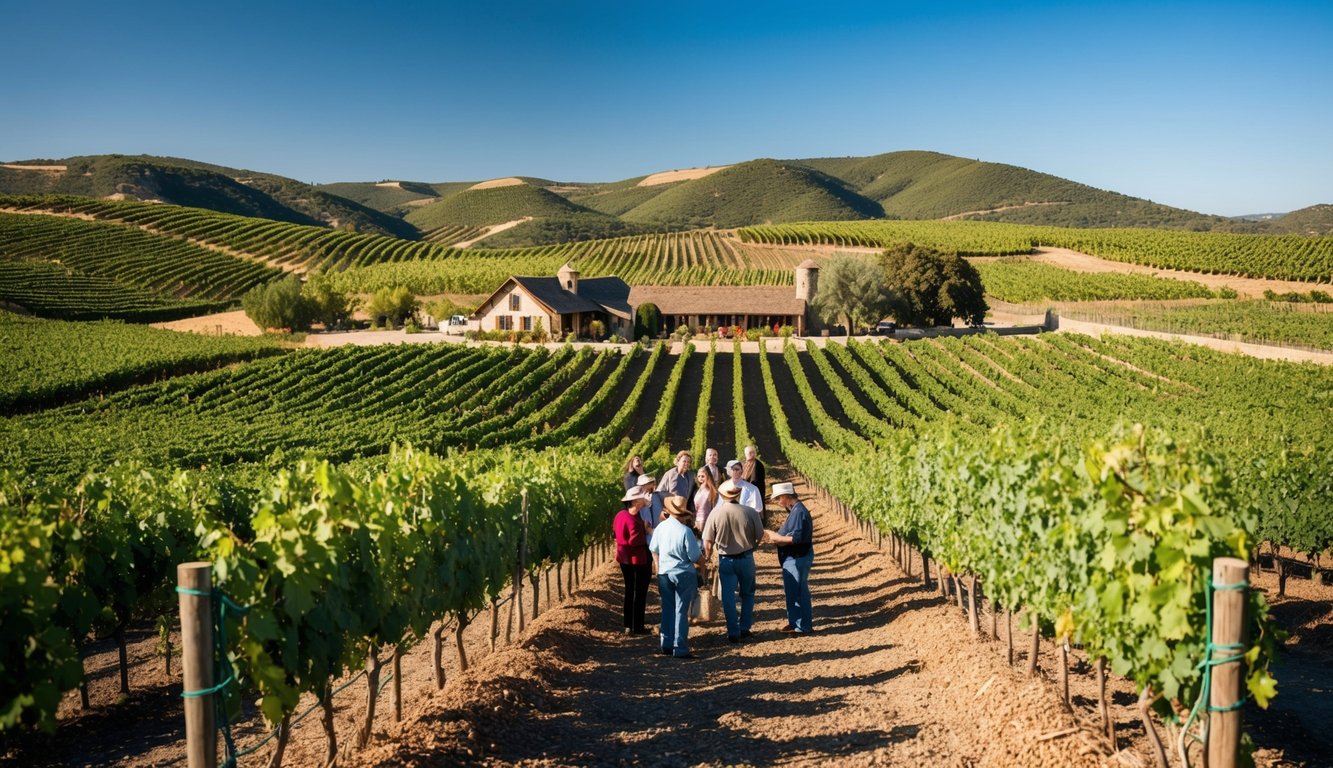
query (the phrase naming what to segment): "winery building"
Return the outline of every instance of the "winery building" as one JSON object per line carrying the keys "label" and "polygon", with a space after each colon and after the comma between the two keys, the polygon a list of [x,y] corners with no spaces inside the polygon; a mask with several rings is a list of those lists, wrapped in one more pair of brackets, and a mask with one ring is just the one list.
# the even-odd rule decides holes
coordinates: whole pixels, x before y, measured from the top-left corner
{"label": "winery building", "polygon": [[808,309],[817,288],[818,265],[810,259],[796,267],[795,288],[782,286],[629,286],[618,277],[580,279],[578,271],[566,263],[554,277],[510,277],[470,316],[474,329],[486,331],[500,330],[531,331],[539,319],[543,329],[559,337],[572,333],[580,337],[588,336],[591,321],[602,320],[607,334],[632,338],[635,313],[640,305],[655,304],[661,317],[663,330],[670,333],[683,324],[695,332],[701,327],[779,328],[790,324],[798,335],[807,335],[812,329]]}

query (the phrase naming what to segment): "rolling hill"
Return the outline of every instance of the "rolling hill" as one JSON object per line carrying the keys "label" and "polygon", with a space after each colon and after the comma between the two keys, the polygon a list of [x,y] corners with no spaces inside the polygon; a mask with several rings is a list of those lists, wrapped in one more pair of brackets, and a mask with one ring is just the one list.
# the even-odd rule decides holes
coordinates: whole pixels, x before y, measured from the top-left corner
{"label": "rolling hill", "polygon": [[292,179],[275,175],[234,169],[184,159],[143,156],[103,155],[0,164],[0,194],[65,194],[103,198],[149,200],[275,220],[384,234],[409,239],[419,238],[419,232],[403,220]]}
{"label": "rolling hill", "polygon": [[1270,222],[1265,222],[1273,231],[1282,233],[1304,235],[1328,235],[1333,234],[1333,204],[1319,204],[1288,213]]}
{"label": "rolling hill", "polygon": [[763,159],[739,164],[705,177],[678,183],[622,215],[628,221],[686,227],[706,227],[732,228],[760,222],[827,221],[881,218],[884,211],[879,204],[859,194],[843,181],[820,171],[798,163]]}
{"label": "rolling hill", "polygon": [[969,218],[1030,224],[1081,227],[1145,227],[1209,229],[1225,224],[1226,220],[1098,189],[1069,180],[1015,166],[979,161],[932,152],[904,151],[865,157],[803,159],[791,162],[814,168],[844,181],[863,196],[880,203],[887,218],[922,220],[950,218]]}

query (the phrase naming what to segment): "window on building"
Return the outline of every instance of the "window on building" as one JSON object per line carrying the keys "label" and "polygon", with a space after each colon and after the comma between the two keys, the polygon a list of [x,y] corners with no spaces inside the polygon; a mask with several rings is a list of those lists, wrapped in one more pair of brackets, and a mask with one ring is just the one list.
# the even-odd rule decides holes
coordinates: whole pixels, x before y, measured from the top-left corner
{"label": "window on building", "polygon": [[496,318],[496,330],[502,330],[506,331],[513,330],[513,318],[509,315],[498,315]]}
{"label": "window on building", "polygon": [[509,309],[512,311],[521,311],[521,298],[519,294],[515,293],[510,295],[509,300]]}
{"label": "window on building", "polygon": [[523,316],[521,320],[521,329],[524,331],[531,331],[533,323],[532,322],[533,318],[530,316]]}

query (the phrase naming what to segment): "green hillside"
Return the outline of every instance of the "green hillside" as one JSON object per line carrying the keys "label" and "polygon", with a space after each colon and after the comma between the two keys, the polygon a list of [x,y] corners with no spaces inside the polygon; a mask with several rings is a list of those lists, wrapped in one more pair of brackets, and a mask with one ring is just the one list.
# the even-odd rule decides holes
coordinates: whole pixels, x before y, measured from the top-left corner
{"label": "green hillside", "polygon": [[620,216],[678,184],[674,183],[640,187],[639,183],[647,176],[639,176],[612,183],[573,185],[552,189],[573,202],[593,210],[615,216]]}
{"label": "green hillside", "polygon": [[405,219],[423,232],[443,226],[484,226],[500,224],[526,217],[538,218],[579,214],[602,216],[541,187],[525,184],[477,190],[466,190],[410,212]]}
{"label": "green hillside", "polygon": [[740,164],[701,178],[677,184],[624,214],[627,221],[694,227],[710,226],[728,228],[766,222],[825,221],[851,220],[883,217],[883,211],[879,204],[860,195],[842,181],[825,173],[797,163],[763,159]]}
{"label": "green hillside", "polygon": [[438,199],[440,195],[428,184],[406,181],[376,182],[343,182],[319,185],[317,189],[352,201],[382,213],[401,218],[417,204],[427,203]]}
{"label": "green hillside", "polygon": [[841,179],[865,196],[882,204],[886,217],[921,220],[969,214],[968,218],[1040,225],[1084,227],[1151,227],[1209,229],[1221,224],[1226,220],[1093,188],[1073,181],[1019,167],[921,151],[906,151],[863,157],[793,160]]}
{"label": "green hillside", "polygon": [[1326,235],[1333,234],[1333,204],[1319,204],[1291,212],[1272,222],[1273,230],[1285,233],[1305,235]]}
{"label": "green hillside", "polygon": [[104,198],[114,196],[128,199],[151,200],[254,217],[378,233],[415,239],[420,233],[400,219],[292,179],[270,174],[233,169],[185,159],[144,156],[101,155],[51,160],[23,161],[17,165],[64,166],[64,171],[26,170],[0,167],[0,194],[64,194]]}

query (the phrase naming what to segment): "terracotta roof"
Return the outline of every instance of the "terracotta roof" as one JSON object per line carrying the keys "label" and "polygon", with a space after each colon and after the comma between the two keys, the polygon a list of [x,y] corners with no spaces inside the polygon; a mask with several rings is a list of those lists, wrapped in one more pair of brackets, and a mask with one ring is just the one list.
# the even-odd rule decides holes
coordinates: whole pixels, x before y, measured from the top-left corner
{"label": "terracotta roof", "polygon": [[795,296],[792,286],[633,286],[629,293],[629,304],[634,307],[647,303],[654,303],[662,314],[697,315],[719,314],[800,315],[805,313],[805,301]]}

